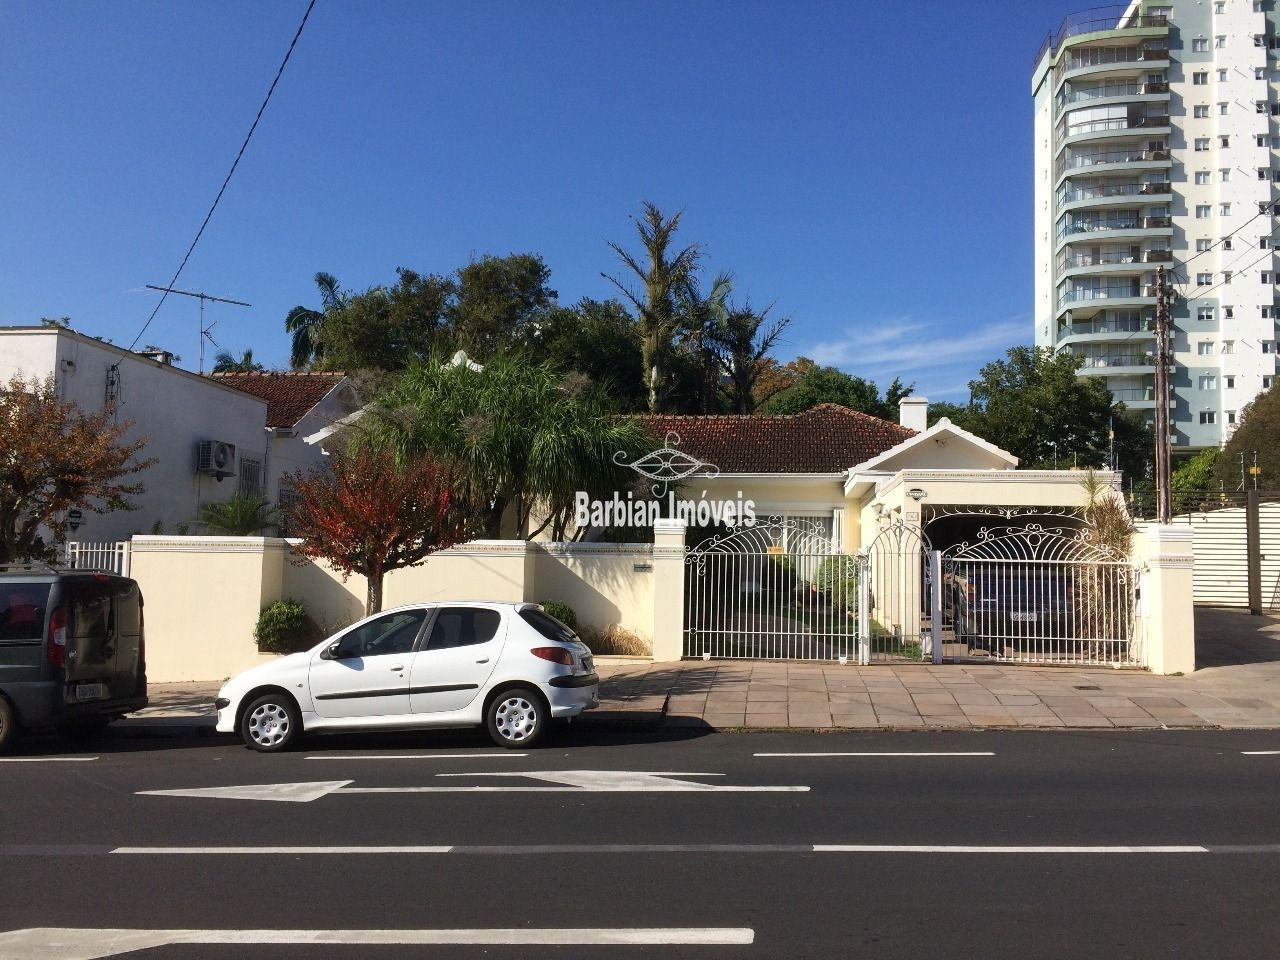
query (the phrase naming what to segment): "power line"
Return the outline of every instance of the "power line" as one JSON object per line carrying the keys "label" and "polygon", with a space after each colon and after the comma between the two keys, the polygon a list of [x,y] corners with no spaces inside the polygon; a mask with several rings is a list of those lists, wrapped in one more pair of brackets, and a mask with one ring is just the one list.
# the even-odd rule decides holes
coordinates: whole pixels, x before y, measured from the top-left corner
{"label": "power line", "polygon": [[[175,285],[213,215],[251,139],[293,52],[317,0],[310,0],[307,8],[261,105],[219,190],[201,225],[172,278],[166,286],[170,288]],[[130,345],[128,350],[132,351],[143,336],[167,298],[169,292],[166,288],[148,319]]]}

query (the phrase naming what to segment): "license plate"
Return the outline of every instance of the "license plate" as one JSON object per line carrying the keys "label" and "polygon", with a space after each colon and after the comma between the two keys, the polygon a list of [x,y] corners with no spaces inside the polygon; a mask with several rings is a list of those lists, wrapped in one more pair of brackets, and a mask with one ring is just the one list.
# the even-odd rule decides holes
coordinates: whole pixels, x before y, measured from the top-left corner
{"label": "license plate", "polygon": [[1012,613],[1010,617],[1012,622],[1030,623],[1038,620],[1038,613]]}
{"label": "license plate", "polygon": [[78,684],[74,689],[74,700],[81,701],[104,699],[107,695],[107,688],[105,684],[99,683]]}

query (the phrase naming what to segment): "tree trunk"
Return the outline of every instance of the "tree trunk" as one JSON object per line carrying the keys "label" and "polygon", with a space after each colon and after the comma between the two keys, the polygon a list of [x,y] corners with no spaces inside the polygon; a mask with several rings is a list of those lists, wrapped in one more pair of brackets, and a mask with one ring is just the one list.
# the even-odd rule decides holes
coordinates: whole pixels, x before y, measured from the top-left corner
{"label": "tree trunk", "polygon": [[383,572],[368,574],[367,581],[366,616],[368,616],[381,611],[383,598]]}

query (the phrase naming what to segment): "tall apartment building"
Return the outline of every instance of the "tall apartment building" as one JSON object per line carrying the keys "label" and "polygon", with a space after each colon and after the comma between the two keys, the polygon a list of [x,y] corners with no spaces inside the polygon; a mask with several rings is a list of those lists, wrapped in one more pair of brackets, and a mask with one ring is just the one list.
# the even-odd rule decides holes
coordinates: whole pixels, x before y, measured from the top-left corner
{"label": "tall apartment building", "polygon": [[1274,383],[1277,353],[1277,262],[1272,252],[1280,222],[1272,212],[1280,193],[1280,56],[1274,0],[1137,0],[1125,6],[1095,9],[1069,17],[1045,41],[1034,67],[1035,140],[1036,344],[1084,356],[1083,376],[1103,377],[1117,399],[1153,417],[1156,272],[1164,264],[1172,284],[1170,430],[1175,453],[1225,443],[1246,403]]}

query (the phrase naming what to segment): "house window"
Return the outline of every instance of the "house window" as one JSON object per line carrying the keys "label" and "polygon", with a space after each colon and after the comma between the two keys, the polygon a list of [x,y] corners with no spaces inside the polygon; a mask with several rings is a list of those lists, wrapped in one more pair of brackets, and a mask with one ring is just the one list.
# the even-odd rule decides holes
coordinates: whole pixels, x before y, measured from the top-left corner
{"label": "house window", "polygon": [[1195,212],[1195,218],[1202,219],[1208,218],[1211,214],[1211,206],[1207,204],[1196,205]]}
{"label": "house window", "polygon": [[1192,48],[1193,52],[1207,52],[1208,48],[1208,43],[1207,38],[1194,38],[1192,41]]}
{"label": "house window", "polygon": [[1196,105],[1193,109],[1193,117],[1200,119],[1204,119],[1209,117],[1209,110],[1208,105]]}
{"label": "house window", "polygon": [[1213,345],[1211,341],[1200,341],[1197,345],[1197,355],[1212,355],[1213,351]]}
{"label": "house window", "polygon": [[1224,389],[1235,389],[1235,375],[1229,375],[1224,377]]}
{"label": "house window", "polygon": [[1201,411],[1199,415],[1199,422],[1203,425],[1211,425],[1216,423],[1216,411]]}
{"label": "house window", "polygon": [[1210,272],[1200,272],[1196,274],[1197,286],[1208,286],[1212,284],[1213,280],[1213,274]]}
{"label": "house window", "polygon": [[1226,340],[1222,342],[1221,349],[1221,353],[1225,355],[1234,353],[1234,340]]}
{"label": "house window", "polygon": [[1212,245],[1210,240],[1206,238],[1196,239],[1196,252],[1206,252],[1210,250]]}
{"label": "house window", "polygon": [[255,495],[260,493],[262,488],[261,465],[260,461],[243,457],[240,459],[239,478],[239,493],[246,495]]}
{"label": "house window", "polygon": [[1194,181],[1196,185],[1206,185],[1210,184],[1210,172],[1206,170],[1195,172]]}
{"label": "house window", "polygon": [[1193,73],[1193,85],[1208,85],[1208,75],[1207,71],[1198,71]]}
{"label": "house window", "polygon": [[1214,308],[1210,306],[1203,306],[1198,308],[1197,314],[1197,318],[1199,321],[1210,322],[1214,320]]}
{"label": "house window", "polygon": [[1204,152],[1208,151],[1210,142],[1208,138],[1196,138],[1194,141],[1194,150],[1197,152]]}
{"label": "house window", "polygon": [[1216,390],[1217,386],[1216,376],[1212,375],[1203,375],[1198,378],[1198,389],[1203,390]]}

